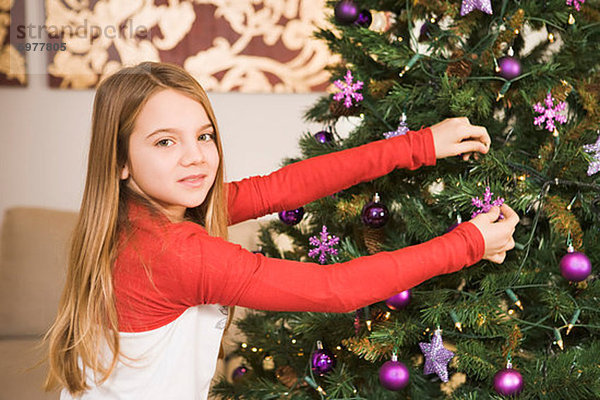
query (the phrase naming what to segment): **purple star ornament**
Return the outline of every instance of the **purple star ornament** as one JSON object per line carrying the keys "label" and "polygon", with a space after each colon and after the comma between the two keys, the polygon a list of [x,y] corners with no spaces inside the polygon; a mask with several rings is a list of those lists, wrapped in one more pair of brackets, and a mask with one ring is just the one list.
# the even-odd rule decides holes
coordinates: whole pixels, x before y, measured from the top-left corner
{"label": "purple star ornament", "polygon": [[594,144],[588,144],[583,146],[584,151],[590,153],[595,153],[593,156],[593,161],[591,161],[588,168],[587,175],[590,176],[600,171],[600,134]]}
{"label": "purple star ornament", "polygon": [[491,15],[493,12],[491,4],[491,0],[463,0],[462,2],[460,14],[462,17],[469,13],[475,9],[477,9],[481,11]]}
{"label": "purple star ornament", "polygon": [[436,373],[443,382],[448,382],[448,376],[447,365],[453,357],[454,353],[444,347],[441,334],[441,329],[436,329],[430,343],[420,342],[419,345],[425,357],[424,372],[425,375]]}

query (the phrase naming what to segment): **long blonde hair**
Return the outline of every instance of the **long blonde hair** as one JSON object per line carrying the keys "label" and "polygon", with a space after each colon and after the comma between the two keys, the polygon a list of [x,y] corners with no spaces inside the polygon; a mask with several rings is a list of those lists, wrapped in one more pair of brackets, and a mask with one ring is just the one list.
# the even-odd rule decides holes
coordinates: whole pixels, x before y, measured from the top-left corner
{"label": "long blonde hair", "polygon": [[[168,63],[144,62],[134,66],[124,68],[102,80],[97,88],[93,108],[91,141],[89,150],[86,182],[78,220],[71,238],[66,280],[55,321],[43,338],[40,345],[48,344],[48,354],[41,362],[48,360],[49,370],[43,386],[44,391],[51,391],[59,385],[67,388],[72,395],[78,396],[90,388],[86,382],[86,367],[102,375],[99,384],[105,381],[116,367],[119,353],[119,331],[112,276],[112,267],[118,253],[120,232],[128,232],[126,200],[136,195],[120,178],[120,173],[127,160],[129,139],[138,115],[150,96],[164,89],[174,89],[195,100],[203,106],[214,128],[219,158],[219,163],[215,181],[202,205],[187,210],[185,218],[203,225],[209,234],[227,240],[228,213],[225,189],[222,144],[215,116],[207,95],[198,82],[181,67]],[[101,338],[106,340],[113,356],[108,368],[103,367],[99,359]],[[234,310],[231,306],[227,327],[231,322]],[[224,354],[221,345],[220,358]],[[83,370],[78,366],[80,358]]]}

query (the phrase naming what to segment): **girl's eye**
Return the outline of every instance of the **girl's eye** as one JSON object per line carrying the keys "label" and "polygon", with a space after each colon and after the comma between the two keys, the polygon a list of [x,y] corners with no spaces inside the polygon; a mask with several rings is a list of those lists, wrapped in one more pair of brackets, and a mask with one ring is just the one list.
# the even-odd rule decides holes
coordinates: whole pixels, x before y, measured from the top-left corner
{"label": "girl's eye", "polygon": [[208,133],[200,135],[200,137],[205,136],[209,137],[210,139],[208,140],[215,140],[215,134],[213,133]]}
{"label": "girl's eye", "polygon": [[156,144],[156,146],[161,147],[165,147],[167,146],[162,146],[161,143],[163,143],[167,141],[171,141],[171,139],[163,139],[159,141]]}
{"label": "girl's eye", "polygon": [[[213,133],[207,133],[199,136],[200,137],[209,137],[203,141],[209,142],[211,140],[215,141],[216,135]],[[155,146],[160,147],[170,147],[162,144],[168,141],[173,141],[170,139],[161,139],[163,140],[159,140],[155,145]]]}

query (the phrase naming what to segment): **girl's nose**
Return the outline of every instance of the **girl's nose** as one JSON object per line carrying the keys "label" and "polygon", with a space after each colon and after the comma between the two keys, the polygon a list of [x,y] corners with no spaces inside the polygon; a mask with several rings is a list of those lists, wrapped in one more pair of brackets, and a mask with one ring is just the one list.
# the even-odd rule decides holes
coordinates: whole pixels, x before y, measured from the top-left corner
{"label": "girl's nose", "polygon": [[198,141],[191,141],[193,142],[183,143],[183,153],[181,159],[181,164],[186,165],[202,162],[205,158],[204,151],[202,147],[202,143]]}

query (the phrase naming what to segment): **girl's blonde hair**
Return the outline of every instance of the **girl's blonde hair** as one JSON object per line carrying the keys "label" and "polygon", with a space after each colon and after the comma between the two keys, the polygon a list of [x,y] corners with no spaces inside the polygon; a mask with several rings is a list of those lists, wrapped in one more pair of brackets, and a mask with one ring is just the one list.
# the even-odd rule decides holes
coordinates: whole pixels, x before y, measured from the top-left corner
{"label": "girl's blonde hair", "polygon": [[[49,370],[43,386],[44,391],[53,390],[59,385],[67,388],[72,395],[77,396],[89,389],[86,380],[86,367],[101,375],[100,384],[105,381],[116,367],[119,353],[119,331],[112,276],[112,268],[119,250],[118,238],[122,232],[129,232],[126,206],[127,200],[133,198],[144,203],[155,213],[161,212],[126,186],[126,181],[120,179],[120,173],[127,160],[129,140],[137,117],[151,95],[166,89],[174,89],[195,100],[203,106],[214,128],[219,158],[219,163],[215,181],[203,205],[187,209],[185,219],[204,225],[210,236],[217,236],[227,240],[228,234],[227,194],[225,190],[222,144],[215,116],[207,95],[198,82],[181,67],[168,63],[144,62],[134,66],[124,68],[104,79],[97,88],[93,108],[91,141],[89,150],[86,182],[78,221],[71,237],[66,280],[55,321],[43,338],[40,346],[48,345],[48,353],[40,363],[49,360]],[[107,369],[99,359],[103,337],[112,352],[112,361]],[[231,306],[227,327],[229,327],[234,311]],[[223,357],[222,345],[219,356]],[[84,370],[79,366],[79,358]]]}

